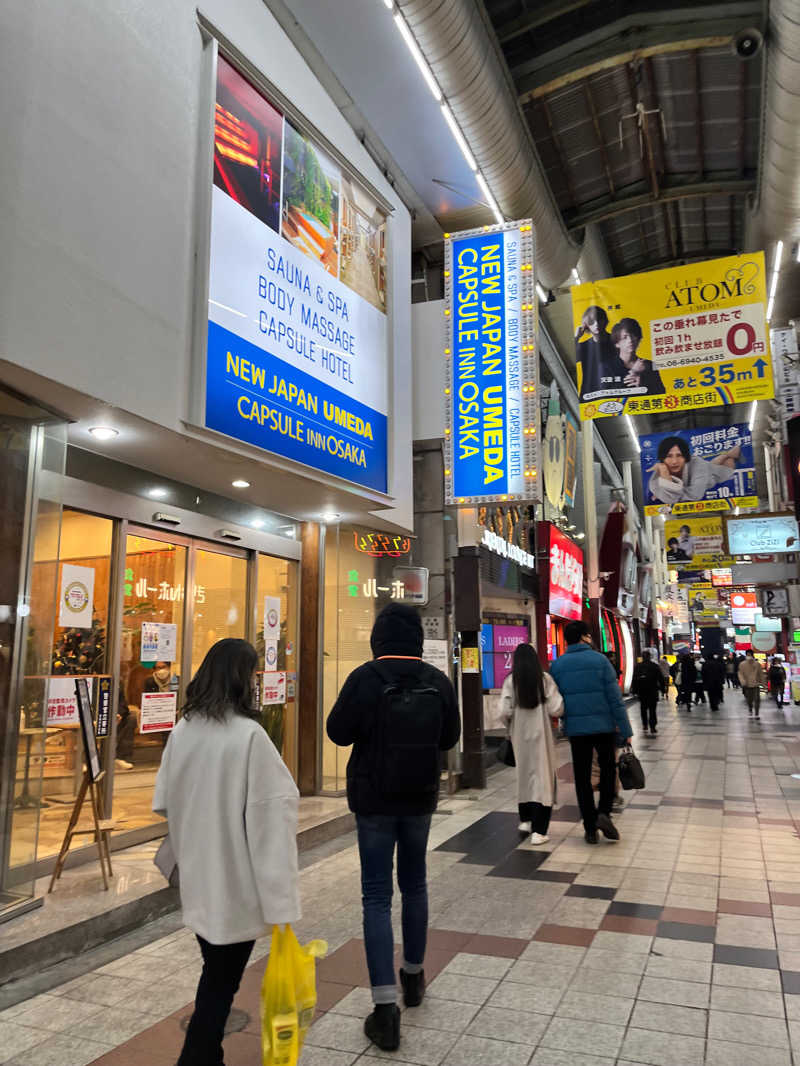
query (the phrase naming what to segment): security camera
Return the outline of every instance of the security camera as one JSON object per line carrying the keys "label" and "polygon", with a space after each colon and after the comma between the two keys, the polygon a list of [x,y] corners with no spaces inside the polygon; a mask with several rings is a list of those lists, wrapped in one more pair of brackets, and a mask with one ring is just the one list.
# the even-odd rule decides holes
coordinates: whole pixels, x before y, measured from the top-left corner
{"label": "security camera", "polygon": [[733,53],[741,59],[746,60],[754,58],[761,50],[763,45],[763,37],[758,29],[751,27],[742,30],[734,36],[732,43]]}

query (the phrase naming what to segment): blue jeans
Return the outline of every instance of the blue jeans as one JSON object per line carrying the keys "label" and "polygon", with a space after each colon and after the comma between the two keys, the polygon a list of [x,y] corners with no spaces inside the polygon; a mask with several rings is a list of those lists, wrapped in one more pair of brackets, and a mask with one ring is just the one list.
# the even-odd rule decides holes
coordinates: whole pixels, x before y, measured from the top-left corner
{"label": "blue jeans", "polygon": [[356,815],[361,869],[364,939],[373,1000],[376,1004],[396,1002],[396,979],[394,969],[394,946],[391,913],[393,889],[393,858],[396,844],[398,883],[402,897],[403,968],[410,972],[419,972],[424,961],[428,919],[428,901],[426,877],[426,853],[431,820],[431,814],[418,815]]}

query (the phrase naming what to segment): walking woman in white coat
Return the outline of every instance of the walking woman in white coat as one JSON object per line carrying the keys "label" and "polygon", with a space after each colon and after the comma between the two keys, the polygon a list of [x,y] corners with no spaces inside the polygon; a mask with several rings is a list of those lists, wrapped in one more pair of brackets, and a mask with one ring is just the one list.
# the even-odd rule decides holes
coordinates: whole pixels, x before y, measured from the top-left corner
{"label": "walking woman in white coat", "polygon": [[531,844],[545,844],[549,839],[547,833],[553,806],[556,799],[556,772],[555,749],[551,718],[561,716],[563,709],[563,700],[553,679],[543,671],[535,649],[529,644],[519,644],[514,652],[512,672],[504,681],[501,699],[501,718],[508,725],[516,762],[520,832],[531,833]]}
{"label": "walking woman in white coat", "polygon": [[156,782],[152,809],[168,818],[169,835],[178,865],[184,924],[196,933],[204,961],[192,1016],[177,1066],[224,1066],[222,1041],[228,1014],[255,941],[271,926],[300,919],[296,838],[299,791],[252,708],[253,681],[258,659],[254,647],[244,640],[223,639],[211,648],[187,689],[187,703],[165,749]]}

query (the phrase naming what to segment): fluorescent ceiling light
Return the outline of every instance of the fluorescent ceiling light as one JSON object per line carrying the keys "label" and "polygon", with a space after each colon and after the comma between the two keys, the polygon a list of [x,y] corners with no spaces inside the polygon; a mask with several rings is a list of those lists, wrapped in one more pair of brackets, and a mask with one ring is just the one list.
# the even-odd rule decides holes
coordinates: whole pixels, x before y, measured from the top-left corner
{"label": "fluorescent ceiling light", "polygon": [[325,512],[322,516],[322,520],[326,523],[332,523],[338,521],[340,517],[340,513],[330,512]]}
{"label": "fluorescent ceiling light", "polygon": [[630,436],[635,446],[637,453],[641,454],[641,448],[629,414],[625,414],[626,423]]}
{"label": "fluorescent ceiling light", "polygon": [[582,280],[579,272],[576,266],[572,271],[572,277],[576,285],[582,284]]}
{"label": "fluorescent ceiling light", "polygon": [[766,316],[766,320],[769,322],[771,319],[773,309],[774,301],[774,296],[770,296],[767,307]]}
{"label": "fluorescent ceiling light", "polygon": [[778,272],[781,268],[783,249],[784,245],[782,240],[779,240],[776,245],[774,262],[773,267],[773,271]]}
{"label": "fluorescent ceiling light", "polygon": [[265,524],[265,519],[257,517],[252,520],[251,524],[254,528],[258,529],[263,528]]}
{"label": "fluorescent ceiling light", "polygon": [[475,160],[463,135],[449,107],[446,103],[442,103],[441,108],[442,112],[459,147],[467,163],[471,170],[476,171],[477,167]]}
{"label": "fluorescent ceiling light", "polygon": [[158,499],[165,498],[168,494],[167,490],[162,487],[156,487],[149,489],[147,494],[152,498]]}
{"label": "fluorescent ceiling light", "polygon": [[498,224],[501,224],[505,221],[482,173],[479,170],[476,174],[477,181],[486,199],[487,204],[494,214]]}
{"label": "fluorescent ceiling light", "polygon": [[548,294],[544,289],[540,282],[536,281],[536,288],[537,294],[541,303],[547,304],[548,300]]}
{"label": "fluorescent ceiling light", "polygon": [[432,73],[403,16],[399,12],[394,15],[394,21],[425,80],[436,101],[441,102],[442,96],[441,91]]}
{"label": "fluorescent ceiling light", "polygon": [[120,432],[116,429],[108,426],[96,426],[89,429],[89,433],[98,440],[103,442],[112,440],[118,436]]}
{"label": "fluorescent ceiling light", "polygon": [[246,489],[250,487],[250,483],[246,480],[242,479],[237,479],[232,482],[232,487],[239,489]]}
{"label": "fluorescent ceiling light", "polygon": [[384,3],[386,7],[391,11],[394,5],[394,0],[384,0]]}
{"label": "fluorescent ceiling light", "polygon": [[757,401],[753,401],[749,420],[748,425],[749,430],[752,432],[756,418],[757,410]]}

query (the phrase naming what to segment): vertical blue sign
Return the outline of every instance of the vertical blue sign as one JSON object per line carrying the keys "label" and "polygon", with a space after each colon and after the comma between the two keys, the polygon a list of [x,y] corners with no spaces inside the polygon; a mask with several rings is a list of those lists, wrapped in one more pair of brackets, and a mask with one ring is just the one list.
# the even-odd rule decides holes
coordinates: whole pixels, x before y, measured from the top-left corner
{"label": "vertical blue sign", "polygon": [[453,345],[453,495],[466,497],[508,492],[508,460],[506,436],[507,411],[506,392],[506,314],[505,307],[506,273],[504,233],[496,232],[453,240]]}

